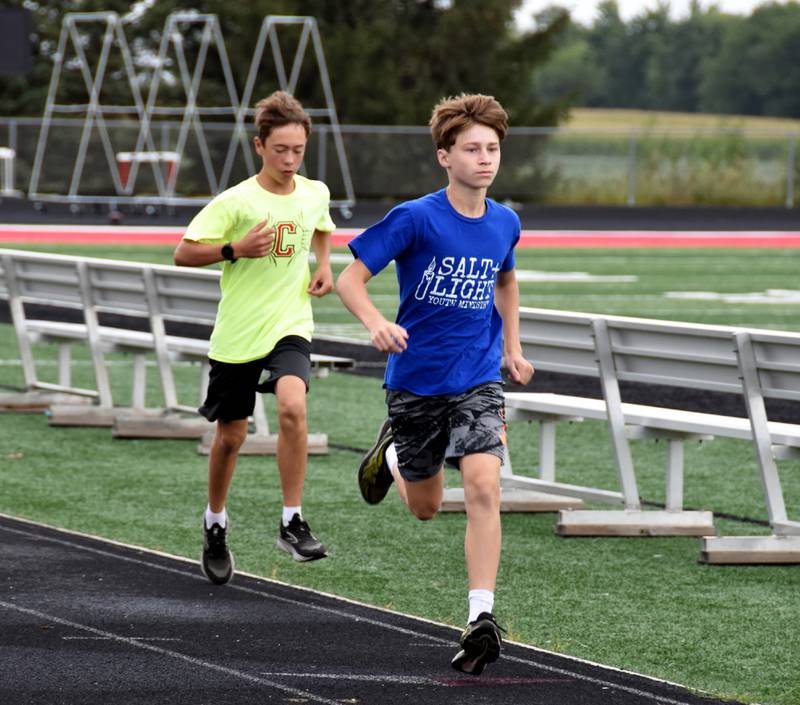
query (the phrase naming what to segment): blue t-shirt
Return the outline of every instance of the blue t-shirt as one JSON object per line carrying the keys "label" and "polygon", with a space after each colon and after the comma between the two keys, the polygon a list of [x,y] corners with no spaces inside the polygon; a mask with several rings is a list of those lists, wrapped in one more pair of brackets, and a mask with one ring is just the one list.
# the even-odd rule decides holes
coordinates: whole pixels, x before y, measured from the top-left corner
{"label": "blue t-shirt", "polygon": [[459,394],[479,384],[501,380],[500,369],[502,354],[502,320],[494,304],[494,289],[498,271],[511,271],[514,266],[514,248],[520,236],[520,220],[514,211],[486,198],[486,211],[480,219],[466,217],[454,210],[443,189],[418,199],[401,204],[390,211],[383,220],[367,229],[349,244],[352,252],[374,276],[394,259],[400,292],[400,304],[396,320],[409,334],[407,350],[390,354],[384,383],[387,389],[408,391],[420,396]]}

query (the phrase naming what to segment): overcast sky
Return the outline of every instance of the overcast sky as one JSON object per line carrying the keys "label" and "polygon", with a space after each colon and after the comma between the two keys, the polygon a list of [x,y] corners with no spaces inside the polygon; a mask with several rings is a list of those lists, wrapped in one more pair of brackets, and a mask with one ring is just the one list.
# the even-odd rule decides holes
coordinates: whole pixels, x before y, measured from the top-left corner
{"label": "overcast sky", "polygon": [[[601,0],[525,0],[519,19],[521,25],[530,26],[526,21],[526,17],[550,5],[557,4],[569,8],[573,19],[579,23],[587,25],[592,23],[596,15],[596,9]],[[748,15],[757,5],[764,4],[765,0],[701,0],[701,4],[704,8],[715,4],[721,11]],[[644,10],[656,7],[660,0],[618,0],[618,4],[622,18],[626,20],[639,14]],[[691,0],[670,0],[673,18],[687,15]]]}

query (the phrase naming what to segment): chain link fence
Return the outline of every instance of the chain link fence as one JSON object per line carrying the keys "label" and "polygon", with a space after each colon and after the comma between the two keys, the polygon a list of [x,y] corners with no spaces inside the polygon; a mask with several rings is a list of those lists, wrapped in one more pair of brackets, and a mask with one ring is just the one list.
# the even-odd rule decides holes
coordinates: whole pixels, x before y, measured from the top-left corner
{"label": "chain link fence", "polygon": [[[525,203],[569,205],[719,205],[793,207],[798,203],[799,166],[795,151],[800,133],[743,129],[708,129],[604,131],[583,129],[512,128],[503,146],[503,166],[491,192],[494,198]],[[427,127],[342,125],[341,131],[357,200],[407,199],[441,187],[444,182]],[[85,120],[64,118],[51,121],[37,193],[66,197],[73,181],[76,155]],[[0,118],[0,146],[15,150],[14,188],[26,194],[42,121],[35,118]],[[314,128],[305,163],[306,175],[327,181],[334,198],[343,198],[345,190],[329,125],[319,124]],[[97,134],[93,134],[76,192],[84,199],[116,197],[111,170],[119,167],[108,159]],[[191,136],[181,157],[175,189],[176,198],[207,200],[215,191],[203,166],[197,136]],[[232,124],[207,121],[202,128],[218,181],[232,138]],[[114,152],[127,152],[134,147],[140,124],[136,120],[105,118]],[[164,164],[141,164],[133,193],[144,201],[157,193],[153,169],[166,168]],[[179,121],[160,121],[152,128],[157,149],[173,151],[180,126]],[[217,190],[249,176],[240,150],[228,184],[217,184]]]}

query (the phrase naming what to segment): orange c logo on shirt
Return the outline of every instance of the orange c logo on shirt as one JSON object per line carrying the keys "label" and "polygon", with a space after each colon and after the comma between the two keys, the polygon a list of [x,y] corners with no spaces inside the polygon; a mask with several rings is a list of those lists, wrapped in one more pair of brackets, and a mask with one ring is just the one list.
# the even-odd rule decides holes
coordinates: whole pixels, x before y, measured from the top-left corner
{"label": "orange c logo on shirt", "polygon": [[285,243],[284,238],[288,235],[293,235],[296,231],[296,224],[292,222],[282,222],[275,225],[276,234],[275,239],[274,254],[278,257],[293,257],[295,250],[295,245]]}

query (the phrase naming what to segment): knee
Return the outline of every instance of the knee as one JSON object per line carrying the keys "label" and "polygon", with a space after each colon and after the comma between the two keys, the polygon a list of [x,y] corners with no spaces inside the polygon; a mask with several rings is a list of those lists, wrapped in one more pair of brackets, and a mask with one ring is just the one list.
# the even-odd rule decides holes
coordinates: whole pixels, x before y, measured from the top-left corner
{"label": "knee", "polygon": [[306,409],[304,400],[292,401],[280,403],[278,409],[279,423],[282,429],[287,430],[300,429],[305,427],[306,419]]}
{"label": "knee", "polygon": [[468,502],[472,507],[489,510],[493,510],[499,507],[500,499],[500,495],[499,484],[496,478],[481,478],[480,480],[468,483],[465,487],[465,496]]}
{"label": "knee", "polygon": [[245,440],[247,433],[247,425],[232,428],[228,427],[218,426],[216,434],[216,442],[222,451],[228,453],[238,452]]}
{"label": "knee", "polygon": [[428,521],[434,518],[440,509],[440,506],[431,502],[421,502],[409,506],[409,507],[416,518],[422,521]]}

